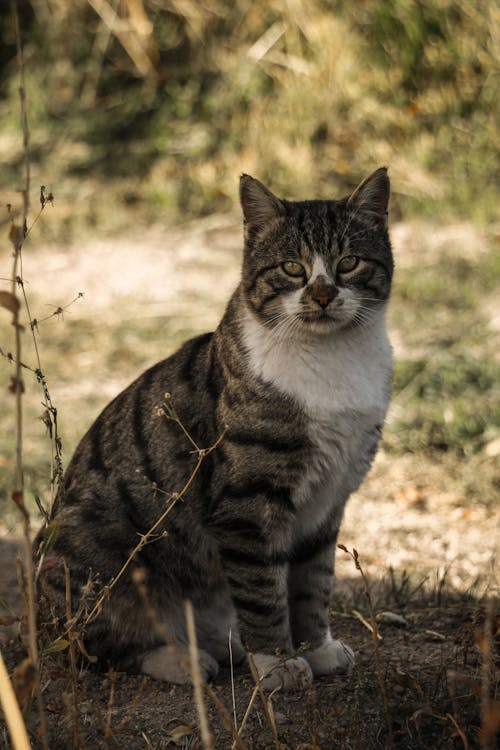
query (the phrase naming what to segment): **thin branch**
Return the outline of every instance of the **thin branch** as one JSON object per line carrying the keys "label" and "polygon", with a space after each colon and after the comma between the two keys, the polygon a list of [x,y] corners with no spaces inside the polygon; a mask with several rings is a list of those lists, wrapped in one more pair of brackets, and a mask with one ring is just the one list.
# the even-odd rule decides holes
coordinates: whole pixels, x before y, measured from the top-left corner
{"label": "thin branch", "polygon": [[200,730],[203,746],[207,750],[213,750],[213,739],[208,724],[205,707],[203,699],[203,691],[199,663],[199,658],[194,619],[194,614],[191,601],[185,600],[185,609],[191,672],[194,694],[194,698],[200,724]]}
{"label": "thin branch", "polygon": [[[199,451],[197,462],[190,476],[181,491],[170,495],[170,503],[165,510],[147,532],[141,536],[139,541],[131,552],[121,568],[108,585],[104,587],[96,603],[90,612],[86,617],[83,626],[87,626],[99,613],[103,603],[113,589],[124,574],[132,561],[140,551],[151,539],[151,537],[173,509],[178,502],[183,499],[190,487],[199,471],[204,460],[212,451],[216,449],[224,437],[227,430],[226,427],[219,437],[213,445],[207,449],[203,449]],[[155,485],[155,490],[159,489]]]}
{"label": "thin branch", "polygon": [[0,650],[0,704],[3,710],[4,717],[12,739],[13,746],[15,750],[31,750],[31,747],[23,718],[5,664]]}
{"label": "thin branch", "polygon": [[[48,750],[48,728],[40,681],[40,666],[38,650],[36,622],[37,611],[30,529],[30,518],[24,502],[23,437],[22,426],[23,422],[22,399],[24,388],[21,372],[21,338],[22,326],[20,320],[20,304],[15,304],[12,321],[15,331],[15,356],[16,370],[14,384],[14,390],[16,401],[16,453],[15,484],[12,497],[22,515],[28,600],[27,614],[29,643],[29,655],[34,668],[34,681],[40,724],[40,731],[44,750]],[[17,269],[22,269],[22,245],[27,232],[27,219],[29,207],[30,173],[29,133],[26,102],[24,54],[21,38],[16,0],[11,0],[11,12],[14,24],[20,80],[19,90],[23,139],[25,178],[22,192],[23,200],[22,224],[21,229],[12,224],[10,235],[14,250],[12,277],[12,296],[17,300],[16,287],[19,274]]]}
{"label": "thin branch", "polygon": [[[387,750],[393,750],[394,746],[392,720],[390,707],[384,680],[382,673],[382,665],[379,648],[380,633],[379,632],[369,586],[368,582],[359,560],[359,556],[356,549],[350,551],[343,545],[338,545],[339,549],[347,553],[352,559],[362,578],[369,608],[371,624],[371,633],[375,659],[377,678],[385,710],[387,733]],[[368,624],[364,622],[365,626]]]}

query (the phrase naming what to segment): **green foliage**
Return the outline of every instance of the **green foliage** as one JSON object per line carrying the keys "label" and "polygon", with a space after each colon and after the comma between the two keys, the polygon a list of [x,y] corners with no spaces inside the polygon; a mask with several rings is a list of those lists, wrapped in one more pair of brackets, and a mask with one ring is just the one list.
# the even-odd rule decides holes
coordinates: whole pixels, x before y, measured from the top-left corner
{"label": "green foliage", "polygon": [[[254,172],[283,193],[333,195],[349,189],[366,172],[383,163],[390,165],[396,190],[395,211],[493,217],[498,201],[498,124],[497,111],[498,67],[493,33],[499,10],[492,3],[469,0],[365,0],[357,5],[317,0],[286,5],[278,0],[228,3],[218,0],[205,6],[192,0],[168,8],[152,0],[132,4],[139,16],[127,16],[127,4],[121,4],[121,32],[111,31],[86,0],[29,3],[21,2],[21,22],[26,41],[27,81],[34,168],[57,187],[58,200],[76,205],[85,194],[87,218],[102,219],[99,196],[92,207],[82,181],[92,178],[106,185],[107,198],[116,197],[126,210],[138,205],[155,216],[160,211],[196,214],[228,209],[236,197],[236,175],[242,171]],[[12,186],[21,155],[13,134],[18,132],[15,44],[8,4],[0,10],[1,61],[6,71],[0,83],[0,116],[5,136],[0,142],[4,185]]]}
{"label": "green foliage", "polygon": [[[429,454],[439,451],[450,451],[462,458],[481,451],[488,438],[500,431],[500,401],[498,387],[500,380],[500,366],[492,361],[477,359],[463,354],[453,357],[397,362],[394,375],[395,417],[391,424],[393,446],[399,451],[423,452]],[[398,396],[405,388],[409,390],[409,396],[404,399],[404,408],[398,408]]]}
{"label": "green foliage", "polygon": [[441,452],[449,453],[460,459],[480,454],[487,444],[500,435],[500,368],[488,310],[493,309],[500,282],[500,255],[494,251],[481,253],[477,247],[467,247],[467,237],[450,237],[450,243],[460,243],[454,254],[447,250],[432,253],[428,247],[420,262],[415,260],[411,270],[403,270],[396,274],[391,314],[395,324],[404,331],[404,341],[410,355],[396,360],[394,375],[394,396],[385,437],[388,448],[397,452],[409,452],[431,455]]}

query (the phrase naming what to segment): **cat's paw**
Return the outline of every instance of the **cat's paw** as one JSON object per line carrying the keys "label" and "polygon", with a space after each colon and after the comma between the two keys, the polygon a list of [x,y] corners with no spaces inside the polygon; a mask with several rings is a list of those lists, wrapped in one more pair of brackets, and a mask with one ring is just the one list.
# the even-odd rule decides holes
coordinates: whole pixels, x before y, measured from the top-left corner
{"label": "cat's paw", "polygon": [[246,657],[246,652],[239,638],[233,634],[231,640],[231,651],[229,648],[229,643],[228,639],[224,639],[212,637],[203,639],[200,643],[204,650],[210,654],[221,664],[225,666],[229,666],[232,660],[233,665],[238,665],[242,663]]}
{"label": "cat's paw", "polygon": [[316,676],[327,675],[337,673],[348,673],[352,671],[354,665],[355,659],[353,650],[341,641],[329,638],[320,646],[314,649],[301,652],[303,657],[309,664],[315,677]]}
{"label": "cat's paw", "polygon": [[[141,672],[156,679],[177,684],[183,684],[191,682],[191,677],[189,657],[186,652],[169,646],[162,646],[146,653],[142,659]],[[202,681],[207,682],[215,678],[218,672],[218,663],[208,652],[198,650],[200,674]]]}
{"label": "cat's paw", "polygon": [[262,685],[265,690],[270,691],[280,688],[284,691],[290,691],[302,689],[313,682],[313,674],[307,661],[300,657],[287,658],[287,659],[268,654],[257,653],[251,657],[255,666]]}

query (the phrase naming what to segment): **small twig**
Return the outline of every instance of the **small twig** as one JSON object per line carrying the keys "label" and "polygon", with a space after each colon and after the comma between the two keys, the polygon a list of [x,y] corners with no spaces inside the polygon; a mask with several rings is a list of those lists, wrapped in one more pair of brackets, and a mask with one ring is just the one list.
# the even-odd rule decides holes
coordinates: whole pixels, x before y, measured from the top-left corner
{"label": "small twig", "polygon": [[30,750],[31,748],[25,724],[3,658],[0,650],[0,704],[3,710],[4,717],[11,736],[14,750]]}
{"label": "small twig", "polygon": [[496,604],[495,597],[491,596],[487,600],[484,625],[484,636],[481,640],[480,648],[482,656],[481,677],[481,746],[482,750],[489,750],[493,745],[491,731],[488,731],[488,721],[491,703],[491,698],[490,694],[491,686],[491,673],[493,661],[493,647],[492,638],[493,626]]}
{"label": "small twig", "polygon": [[12,224],[9,235],[11,239],[14,251],[12,275],[12,296],[15,301],[12,311],[13,315],[12,323],[15,330],[15,357],[16,367],[14,385],[14,391],[16,402],[16,450],[15,483],[12,498],[22,515],[27,587],[27,611],[29,646],[29,656],[34,668],[34,685],[40,723],[40,733],[44,750],[48,750],[48,726],[44,706],[40,678],[40,666],[37,641],[36,614],[37,610],[30,530],[30,519],[24,500],[23,440],[22,423],[22,397],[24,389],[21,373],[21,338],[22,326],[20,320],[20,307],[16,294],[17,281],[19,277],[18,269],[22,269],[22,247],[27,231],[27,220],[29,207],[30,173],[29,133],[26,102],[24,53],[21,38],[16,0],[11,0],[11,13],[14,24],[20,82],[19,90],[25,174],[24,185],[22,190],[23,202],[22,224],[20,228]]}
{"label": "small twig", "polygon": [[[214,703],[221,717],[225,727],[232,736],[234,741],[233,740],[232,750],[236,748],[239,750],[248,750],[246,745],[242,740],[240,736],[241,730],[243,726],[240,728],[240,732],[237,732],[234,726],[231,716],[226,708],[219,698],[209,685],[203,682],[203,688],[206,693]],[[254,694],[257,695],[257,690],[254,688]]]}
{"label": "small twig", "polygon": [[194,698],[199,718],[200,726],[200,730],[203,746],[207,750],[213,750],[213,742],[211,733],[208,724],[203,697],[203,691],[199,663],[199,658],[194,619],[194,614],[192,604],[190,600],[185,600],[185,608],[191,673],[194,692]]}
{"label": "small twig", "polygon": [[347,553],[352,559],[362,578],[369,608],[371,624],[371,633],[375,659],[377,678],[385,710],[386,723],[387,729],[387,750],[393,750],[394,747],[391,711],[384,680],[382,673],[382,665],[379,648],[379,632],[369,586],[368,582],[359,560],[359,556],[357,550],[353,548],[352,552],[347,549],[344,545],[338,545],[339,549]]}
{"label": "small twig", "polygon": [[130,706],[128,715],[126,714],[121,720],[114,728],[114,735],[116,735],[126,727],[133,717],[134,713],[141,701],[142,697],[148,678],[144,676],[138,689],[135,694],[133,702]]}
{"label": "small twig", "polygon": [[447,712],[446,716],[453,724],[457,732],[461,739],[465,750],[470,750],[470,747],[467,738],[465,734],[457,722],[454,716]]}
{"label": "small twig", "polygon": [[110,692],[107,707],[106,721],[105,728],[104,740],[107,742],[110,738],[112,734],[111,726],[112,720],[112,712],[114,701],[116,682],[117,673],[111,670],[108,673],[110,681]]}
{"label": "small twig", "polygon": [[[374,634],[374,630],[372,626],[363,616],[360,612],[356,610],[352,610],[352,614],[368,629],[370,633]],[[380,633],[377,628],[376,637],[378,640],[382,640],[382,637]]]}
{"label": "small twig", "polygon": [[[71,677],[73,705],[74,716],[72,720],[73,732],[73,742],[75,747],[81,747],[81,739],[79,733],[79,715],[78,696],[77,679],[76,660],[74,642],[74,636],[71,627],[69,628],[68,635]],[[65,609],[66,619],[68,624],[72,623],[72,613],[71,594],[70,573],[66,562],[63,558],[63,562],[65,577]]]}
{"label": "small twig", "polygon": [[234,725],[237,730],[237,723],[236,704],[235,695],[234,672],[234,668],[232,646],[232,630],[230,627],[228,638],[228,644],[230,660],[231,691],[232,699]]}
{"label": "small twig", "polygon": [[276,725],[272,711],[272,703],[270,708],[271,695],[267,699],[262,686],[262,681],[258,674],[253,657],[253,654],[248,653],[248,659],[251,671],[261,700],[264,713],[271,730],[276,750],[280,750],[280,745]]}
{"label": "small twig", "polygon": [[[33,371],[39,384],[42,388],[45,400],[45,404],[46,410],[44,414],[44,421],[47,425],[52,446],[51,463],[51,501],[50,506],[52,507],[58,487],[62,484],[63,472],[62,449],[62,442],[58,430],[57,410],[52,400],[47,383],[46,377],[42,371],[41,361],[35,332],[40,321],[32,317],[24,283],[22,279],[18,277],[17,281],[17,285],[22,289],[23,297],[30,324],[30,328],[37,362],[37,369]],[[76,298],[65,307],[68,307],[84,295],[80,292]]]}
{"label": "small twig", "polygon": [[84,292],[79,292],[77,296],[64,306],[55,306],[56,308],[53,312],[43,318],[39,318],[31,319],[31,315],[30,318],[31,321],[30,326],[32,329],[37,328],[39,324],[44,322],[56,316],[62,315],[65,312],[76,302],[84,297]]}
{"label": "small twig", "polygon": [[[85,619],[83,626],[87,626],[99,613],[103,603],[113,589],[124,574],[133,560],[140,551],[149,541],[151,537],[173,509],[178,502],[182,500],[189,489],[199,471],[204,460],[212,451],[216,449],[224,437],[227,430],[227,426],[214,444],[207,449],[200,450],[198,456],[197,462],[190,476],[179,493],[171,493],[169,497],[170,503],[165,510],[147,532],[141,536],[139,541],[130,553],[122,567],[108,585],[104,587],[98,598],[96,603]],[[155,491],[159,490],[155,485]]]}
{"label": "small twig", "polygon": [[[259,693],[259,684],[255,684],[249,703],[247,707],[240,726],[238,730],[237,735],[238,739],[239,739],[245,726],[254,704],[256,698]],[[238,746],[236,740],[233,743],[231,750],[234,750]]]}

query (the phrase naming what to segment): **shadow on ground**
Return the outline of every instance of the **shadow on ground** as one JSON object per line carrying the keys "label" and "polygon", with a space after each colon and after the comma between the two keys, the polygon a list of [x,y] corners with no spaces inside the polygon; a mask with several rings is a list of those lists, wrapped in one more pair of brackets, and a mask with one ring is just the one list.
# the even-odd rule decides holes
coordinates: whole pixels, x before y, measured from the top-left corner
{"label": "shadow on ground", "polygon": [[[369,581],[371,596],[379,622],[378,661],[369,627],[370,615],[366,590],[359,578],[343,578],[337,582],[332,608],[333,633],[350,644],[358,655],[353,674],[320,679],[311,688],[287,694],[276,693],[269,699],[275,721],[272,729],[260,696],[256,696],[241,736],[241,747],[250,750],[279,749],[302,750],[315,749],[376,750],[391,747],[387,726],[393,731],[393,748],[424,749],[480,748],[481,692],[489,689],[492,698],[498,685],[484,667],[485,619],[492,630],[494,616],[486,614],[484,597],[449,590],[443,583],[430,589],[395,574]],[[75,686],[72,682],[64,653],[45,658],[42,682],[49,727],[51,750],[75,748],[202,748],[192,686],[171,686],[142,676],[81,671]],[[233,701],[230,670],[222,669],[205,700],[215,750],[230,748],[233,741],[224,721],[242,722],[252,697],[254,684],[248,667],[235,670]],[[22,687],[24,651],[20,621],[11,622],[8,615],[20,615],[22,608],[16,576],[16,554],[21,550],[18,541],[0,540],[0,590],[6,616],[0,631],[0,642],[8,667]],[[41,747],[36,708],[24,696],[27,722],[34,748]],[[5,730],[0,747],[9,747]],[[399,618],[381,614],[388,611]]]}

